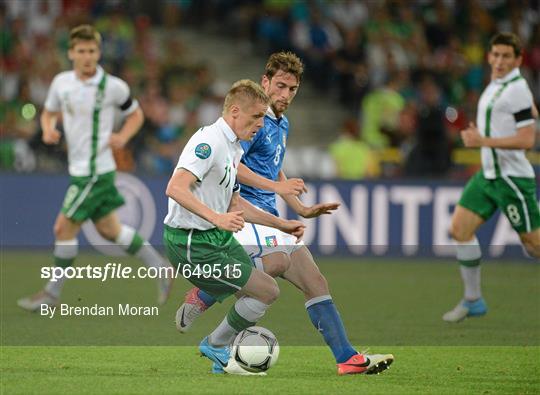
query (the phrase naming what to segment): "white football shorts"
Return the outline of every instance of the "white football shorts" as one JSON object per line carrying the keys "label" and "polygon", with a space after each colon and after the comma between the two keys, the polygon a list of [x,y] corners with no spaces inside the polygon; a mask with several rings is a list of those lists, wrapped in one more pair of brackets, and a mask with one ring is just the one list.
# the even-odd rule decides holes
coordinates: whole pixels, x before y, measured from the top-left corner
{"label": "white football shorts", "polygon": [[276,252],[283,252],[290,256],[291,254],[304,246],[303,240],[296,244],[296,237],[271,227],[246,222],[242,230],[233,234],[235,239],[242,245],[254,263],[255,267],[263,271],[261,259],[264,256]]}

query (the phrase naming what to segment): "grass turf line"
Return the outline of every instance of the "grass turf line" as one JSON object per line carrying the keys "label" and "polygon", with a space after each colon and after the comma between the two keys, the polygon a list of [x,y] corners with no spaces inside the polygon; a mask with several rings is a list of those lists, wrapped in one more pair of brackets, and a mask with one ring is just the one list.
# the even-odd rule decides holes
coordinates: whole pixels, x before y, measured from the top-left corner
{"label": "grass turf line", "polygon": [[477,393],[486,394],[532,394],[540,392],[539,347],[394,347],[396,361],[390,370],[377,376],[338,376],[327,350],[322,347],[283,347],[279,362],[269,372],[267,377],[238,377],[226,375],[211,375],[210,362],[205,358],[198,358],[196,347],[5,347],[2,351],[1,378],[1,392],[7,394],[30,394],[34,393],[77,394],[95,393],[110,394],[145,393],[244,394],[311,394],[348,393],[465,394]]}
{"label": "grass turf line", "polygon": [[[281,359],[266,378],[232,377],[214,377],[209,372],[210,362],[197,356],[196,345],[223,317],[233,300],[214,307],[198,320],[190,333],[181,336],[175,331],[172,321],[176,310],[190,284],[183,279],[177,280],[169,303],[160,309],[160,316],[151,318],[95,317],[57,317],[50,319],[22,311],[15,304],[16,299],[38,290],[45,284],[39,277],[40,266],[51,262],[49,253],[21,253],[2,251],[0,270],[1,296],[0,304],[1,344],[1,393],[246,393],[491,393],[540,393],[540,301],[534,295],[540,294],[540,267],[536,265],[487,262],[483,267],[483,290],[490,309],[487,316],[452,326],[441,321],[441,314],[456,303],[462,291],[457,265],[453,262],[358,260],[320,260],[321,270],[326,276],[352,342],[362,348],[370,345],[372,353],[393,353],[397,358],[390,371],[377,376],[337,377],[331,354],[322,344],[320,336],[313,328],[305,311],[302,295],[286,282],[278,280],[282,292],[280,298],[260,323],[275,333],[282,347]],[[155,285],[152,280],[126,280],[102,282],[95,280],[69,280],[61,301],[73,305],[110,304],[122,302],[151,306],[155,300]],[[98,255],[82,253],[77,260],[77,265],[102,265],[112,259]],[[115,258],[114,262],[139,266],[137,259]],[[131,345],[140,347],[104,347],[95,345]],[[43,345],[73,345],[73,347],[43,347]]]}

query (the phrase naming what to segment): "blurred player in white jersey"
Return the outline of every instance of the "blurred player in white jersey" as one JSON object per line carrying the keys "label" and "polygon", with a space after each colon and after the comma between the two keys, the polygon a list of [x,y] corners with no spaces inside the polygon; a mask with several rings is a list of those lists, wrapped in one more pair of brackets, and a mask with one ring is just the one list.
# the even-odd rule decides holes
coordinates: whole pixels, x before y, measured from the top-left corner
{"label": "blurred player in white jersey", "polygon": [[[98,64],[100,57],[101,35],[91,25],[82,25],[71,29],[68,56],[73,64],[73,70],[60,73],[54,79],[48,93],[41,119],[44,144],[59,144],[62,135],[57,129],[57,122],[61,115],[68,152],[70,184],[54,226],[55,243],[54,256],[55,265],[64,268],[72,265],[78,253],[78,243],[77,236],[83,223],[87,220],[92,220],[97,230],[102,237],[119,245],[128,253],[139,257],[149,267],[171,267],[133,228],[119,222],[116,209],[124,204],[124,200],[114,185],[116,167],[111,148],[123,148],[138,131],[145,119],[136,99],[131,98],[129,86],[120,79],[106,73]],[[19,300],[18,305],[26,310],[35,311],[43,304],[57,305],[65,280],[64,276],[56,281],[50,280],[41,292]],[[173,280],[162,275],[158,280],[158,304],[165,303]],[[125,121],[118,133],[113,133],[114,112],[119,108],[125,117]]]}
{"label": "blurred player in white jersey", "polygon": [[525,151],[534,147],[535,139],[537,111],[529,88],[519,69],[522,59],[519,37],[511,33],[499,33],[491,39],[488,57],[488,61],[491,68],[491,81],[482,94],[478,104],[476,124],[472,123],[460,133],[466,147],[481,148],[482,169],[473,176],[466,186],[453,215],[451,227],[451,234],[457,245],[457,254],[464,286],[464,297],[454,309],[443,315],[443,320],[450,322],[459,322],[468,317],[481,316],[487,314],[487,306],[481,294],[480,268],[481,250],[475,234],[478,228],[499,209],[504,213],[519,236],[526,250],[532,257],[540,258],[540,218],[534,169],[525,156]]}

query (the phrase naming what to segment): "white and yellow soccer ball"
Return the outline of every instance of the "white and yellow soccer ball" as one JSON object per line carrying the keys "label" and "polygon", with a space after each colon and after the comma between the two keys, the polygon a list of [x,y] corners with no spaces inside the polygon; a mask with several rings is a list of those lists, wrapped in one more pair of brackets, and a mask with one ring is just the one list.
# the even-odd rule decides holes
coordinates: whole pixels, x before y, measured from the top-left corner
{"label": "white and yellow soccer ball", "polygon": [[264,372],[274,365],[278,360],[280,348],[276,337],[271,331],[265,328],[257,326],[252,326],[240,332],[236,337],[233,343],[231,354],[235,361],[244,369],[250,372]]}

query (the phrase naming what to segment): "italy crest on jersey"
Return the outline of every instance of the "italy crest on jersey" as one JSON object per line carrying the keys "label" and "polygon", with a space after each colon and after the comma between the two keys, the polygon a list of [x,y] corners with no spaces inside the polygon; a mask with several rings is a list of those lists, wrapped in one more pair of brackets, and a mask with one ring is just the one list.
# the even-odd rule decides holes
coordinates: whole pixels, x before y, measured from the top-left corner
{"label": "italy crest on jersey", "polygon": [[278,244],[277,239],[275,235],[271,235],[273,236],[267,236],[265,237],[266,245],[269,247],[276,247]]}

